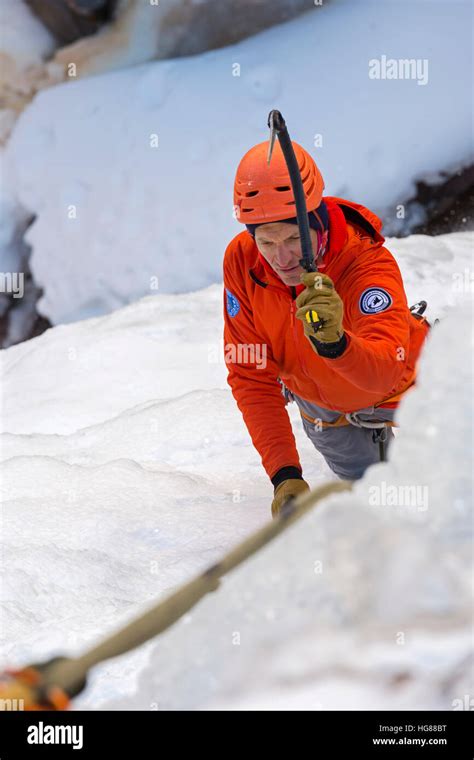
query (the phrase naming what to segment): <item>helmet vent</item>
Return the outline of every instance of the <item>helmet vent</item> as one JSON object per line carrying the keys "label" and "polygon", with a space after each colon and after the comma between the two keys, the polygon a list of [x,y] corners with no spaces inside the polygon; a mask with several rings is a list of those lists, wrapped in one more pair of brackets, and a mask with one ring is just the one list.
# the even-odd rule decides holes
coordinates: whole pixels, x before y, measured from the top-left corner
{"label": "helmet vent", "polygon": [[287,185],[283,186],[279,186],[274,188],[276,190],[280,192],[289,191],[290,189],[291,188]]}
{"label": "helmet vent", "polygon": [[245,192],[245,197],[251,197],[256,196],[259,192],[259,190],[253,190],[255,191],[250,191],[246,193]]}

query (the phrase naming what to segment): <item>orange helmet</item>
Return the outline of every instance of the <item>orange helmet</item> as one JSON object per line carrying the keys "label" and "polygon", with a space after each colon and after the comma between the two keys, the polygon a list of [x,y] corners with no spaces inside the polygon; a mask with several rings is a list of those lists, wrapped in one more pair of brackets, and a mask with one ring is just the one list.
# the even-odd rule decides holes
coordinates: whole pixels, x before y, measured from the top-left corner
{"label": "orange helmet", "polygon": [[[267,165],[268,141],[257,144],[247,152],[239,163],[234,184],[234,207],[237,220],[245,224],[258,224],[279,221],[296,216],[296,208],[289,175],[284,156],[278,139],[275,143],[271,162]],[[314,160],[308,152],[298,144],[292,141],[293,146],[302,181],[308,211],[315,209],[321,204],[324,185],[323,178]]]}

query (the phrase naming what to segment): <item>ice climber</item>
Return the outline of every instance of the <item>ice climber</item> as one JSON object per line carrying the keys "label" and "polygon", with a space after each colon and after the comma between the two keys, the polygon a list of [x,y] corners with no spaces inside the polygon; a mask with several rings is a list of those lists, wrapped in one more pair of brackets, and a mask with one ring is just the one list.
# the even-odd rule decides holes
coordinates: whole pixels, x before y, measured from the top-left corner
{"label": "ice climber", "polygon": [[[234,187],[234,206],[236,218],[247,227],[228,244],[224,258],[224,352],[229,384],[262,464],[274,487],[272,514],[275,518],[286,500],[310,488],[304,479],[286,404],[293,400],[299,408],[305,432],[335,474],[343,479],[359,479],[368,466],[381,460],[392,437],[394,415],[402,395],[414,384],[416,363],[429,326],[419,312],[409,310],[399,267],[384,243],[379,217],[363,206],[342,198],[323,196],[324,182],[316,163],[305,149],[293,142],[305,194],[313,251],[318,272],[307,273],[300,264],[301,250],[293,193],[283,154],[277,140],[271,164],[267,165],[267,142],[256,145],[245,154],[238,167]],[[315,334],[305,314],[315,309],[323,327]]]}

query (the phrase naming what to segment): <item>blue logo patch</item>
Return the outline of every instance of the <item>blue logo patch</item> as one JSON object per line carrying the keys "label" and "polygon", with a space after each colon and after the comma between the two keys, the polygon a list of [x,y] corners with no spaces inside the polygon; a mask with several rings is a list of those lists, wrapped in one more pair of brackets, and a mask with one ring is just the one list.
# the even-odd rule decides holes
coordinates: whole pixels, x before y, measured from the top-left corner
{"label": "blue logo patch", "polygon": [[359,306],[361,312],[365,314],[372,314],[379,313],[388,309],[392,304],[392,299],[388,292],[380,288],[373,287],[365,290],[360,297]]}
{"label": "blue logo patch", "polygon": [[227,311],[230,317],[235,317],[238,313],[240,309],[240,305],[236,297],[226,288],[226,305]]}

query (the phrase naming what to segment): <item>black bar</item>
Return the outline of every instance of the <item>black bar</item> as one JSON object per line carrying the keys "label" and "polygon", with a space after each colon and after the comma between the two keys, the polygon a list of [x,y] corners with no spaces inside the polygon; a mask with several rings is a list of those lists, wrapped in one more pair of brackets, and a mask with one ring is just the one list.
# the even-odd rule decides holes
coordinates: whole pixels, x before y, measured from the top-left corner
{"label": "black bar", "polygon": [[[104,757],[158,757],[164,752],[180,755],[187,748],[195,756],[201,753],[222,755],[228,751],[235,755],[240,749],[248,755],[251,746],[253,756],[259,743],[267,758],[271,749],[280,750],[282,741],[294,750],[298,747],[315,758],[362,757],[380,758],[402,756],[413,758],[452,758],[458,760],[473,760],[472,709],[469,704],[465,709],[449,711],[415,711],[339,712],[332,711],[278,712],[266,711],[252,712],[208,711],[201,709],[192,712],[159,710],[152,704],[149,711],[132,711],[0,712],[0,760],[14,760],[25,757],[92,757],[105,750]],[[46,738],[69,738],[72,743],[44,743]],[[222,738],[221,727],[216,722],[224,722],[229,732]],[[29,742],[43,737],[42,745]],[[59,734],[57,727],[64,727]]]}

